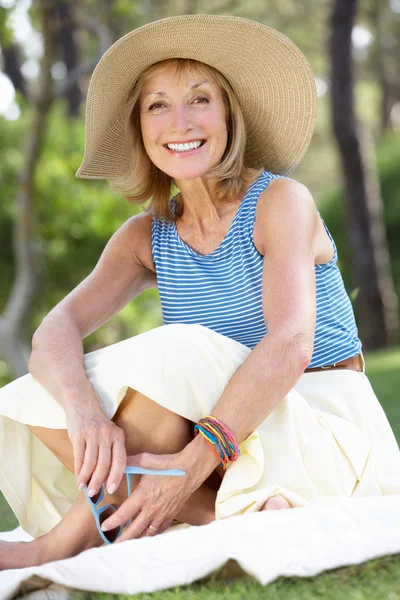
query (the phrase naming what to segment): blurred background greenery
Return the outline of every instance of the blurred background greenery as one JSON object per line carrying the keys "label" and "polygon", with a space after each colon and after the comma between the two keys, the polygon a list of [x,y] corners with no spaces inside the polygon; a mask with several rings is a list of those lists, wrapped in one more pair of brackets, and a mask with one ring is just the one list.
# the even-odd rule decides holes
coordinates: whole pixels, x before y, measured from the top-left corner
{"label": "blurred background greenery", "polygon": [[[43,316],[92,270],[109,237],[131,215],[139,210],[110,190],[106,181],[75,179],[75,173],[83,156],[85,96],[91,73],[100,56],[116,39],[136,27],[155,19],[178,14],[201,13],[228,14],[254,19],[276,28],[293,40],[308,58],[316,78],[318,93],[318,116],[316,130],[309,150],[300,165],[291,176],[308,186],[338,245],[340,267],[359,320],[365,350],[396,345],[397,327],[393,293],[378,299],[387,309],[388,334],[379,340],[368,337],[372,319],[357,306],[358,292],[365,298],[370,294],[365,287],[373,278],[369,273],[362,275],[362,264],[351,242],[351,220],[348,209],[353,200],[334,134],[332,104],[334,10],[337,24],[350,18],[352,89],[356,132],[366,134],[369,151],[360,153],[368,188],[363,198],[366,220],[377,219],[382,224],[389,253],[389,267],[381,276],[382,289],[389,279],[400,294],[400,170],[399,166],[400,114],[400,0],[376,0],[350,1],[354,14],[338,14],[347,8],[342,0],[254,0],[250,3],[238,0],[83,0],[79,2],[60,0],[0,0],[0,44],[1,48],[0,99],[0,273],[0,386],[25,372],[31,337]],[[85,351],[91,351],[162,324],[158,291],[150,290],[138,297],[109,322],[84,340]],[[379,269],[384,262],[379,241],[374,255]],[[347,67],[337,48],[338,61],[343,60],[343,73]]]}

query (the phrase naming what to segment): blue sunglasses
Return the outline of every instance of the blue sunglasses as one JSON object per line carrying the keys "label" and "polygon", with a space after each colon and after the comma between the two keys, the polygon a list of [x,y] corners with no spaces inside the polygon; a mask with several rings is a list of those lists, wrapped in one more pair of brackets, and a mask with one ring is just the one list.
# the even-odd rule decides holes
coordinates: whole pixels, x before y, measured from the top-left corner
{"label": "blue sunglasses", "polygon": [[[102,523],[118,510],[114,505],[106,505],[98,509],[97,507],[103,499],[105,491],[104,483],[100,492],[91,498],[87,492],[87,485],[83,486],[86,499],[90,506],[95,519],[98,531],[103,541],[107,544],[113,544],[121,534],[123,530],[123,525],[104,533],[101,528]],[[132,474],[144,474],[170,476],[182,476],[187,473],[180,469],[152,470],[134,466],[127,466],[124,472],[126,474],[128,491],[128,497],[132,492]],[[131,523],[133,519],[129,519],[125,526],[128,527]]]}

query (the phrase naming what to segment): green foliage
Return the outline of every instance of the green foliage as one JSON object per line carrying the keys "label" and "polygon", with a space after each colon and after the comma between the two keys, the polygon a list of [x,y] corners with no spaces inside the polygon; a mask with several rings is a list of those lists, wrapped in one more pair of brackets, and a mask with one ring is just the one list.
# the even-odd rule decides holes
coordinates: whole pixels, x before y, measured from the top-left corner
{"label": "green foliage", "polygon": [[8,10],[4,7],[0,5],[0,39],[1,45],[5,48],[9,46],[13,42],[12,33],[7,23],[8,19]]}
{"label": "green foliage", "polygon": [[[400,298],[400,240],[399,236],[400,220],[400,204],[398,200],[400,192],[400,171],[398,165],[398,137],[387,136],[377,146],[377,165],[383,199],[384,221],[387,233],[388,243],[391,260],[391,267],[397,293]],[[338,264],[341,270],[346,288],[351,294],[352,300],[356,294],[352,280],[352,264],[347,232],[344,194],[341,188],[335,188],[326,192],[320,204],[319,209],[337,245],[339,258]]]}
{"label": "green foliage", "polygon": [[[84,145],[84,121],[80,119],[67,121],[64,116],[62,102],[54,106],[48,121],[43,150],[35,176],[36,192],[35,203],[38,217],[37,236],[41,257],[41,273],[40,290],[32,306],[31,314],[25,328],[28,340],[45,315],[82,280],[92,271],[110,237],[129,217],[141,211],[140,207],[132,205],[110,190],[107,182],[98,180],[85,180],[74,178],[81,161]],[[10,291],[14,274],[12,243],[12,224],[16,209],[17,179],[23,163],[23,143],[30,117],[30,110],[26,110],[18,121],[11,122],[0,118],[0,153],[4,159],[0,163],[0,179],[2,183],[0,195],[0,239],[2,250],[0,257],[0,270],[2,274],[2,285],[0,289],[0,311],[3,310]],[[85,340],[85,349],[89,351],[131,336],[161,324],[161,315],[157,290],[149,290],[138,298],[111,321]]]}
{"label": "green foliage", "polygon": [[[36,173],[38,226],[37,242],[40,246],[42,261],[42,273],[39,292],[26,325],[26,335],[28,339],[48,311],[91,272],[112,233],[131,215],[140,210],[110,191],[106,182],[93,180],[78,180],[74,176],[82,157],[84,142],[83,105],[81,118],[71,121],[65,120],[63,101],[57,101],[48,121],[43,153]],[[267,3],[261,0],[250,3],[241,0],[231,3],[218,0],[210,3],[197,3],[196,12],[235,15],[254,19],[276,28],[295,42],[306,55],[316,76],[329,81],[329,57],[326,51],[332,3],[327,0],[308,0],[304,2],[273,0]],[[339,190],[326,193],[327,182],[338,180],[339,172],[337,156],[331,142],[330,123],[331,119],[329,93],[318,99],[318,121],[312,145],[293,177],[308,185],[319,205],[322,196],[321,211],[338,244],[340,264],[347,288],[353,299],[357,293],[351,280],[351,259],[346,239],[343,200]],[[4,308],[13,280],[12,224],[14,216],[17,178],[23,163],[24,140],[30,121],[32,109],[21,100],[22,115],[17,121],[9,122],[0,118],[0,231],[2,284],[0,288],[0,311]],[[99,0],[85,0],[75,7],[74,16],[78,25],[86,21],[87,14],[96,14],[100,25],[106,27],[112,40],[151,20],[184,12],[196,4],[191,2],[120,0],[103,4],[99,12]],[[157,290],[152,290],[141,295],[110,322],[85,340],[85,351],[106,345],[161,324],[161,314]],[[395,140],[381,144],[379,158],[393,271],[400,294],[400,261],[396,238],[396,225],[400,218],[400,205],[395,200],[400,186],[395,161]],[[358,117],[373,129],[378,121],[381,90],[377,76],[377,50],[376,46],[365,58],[355,60],[357,79],[355,94]],[[381,10],[386,30],[391,32],[391,48],[385,48],[386,60],[397,56],[400,21],[387,5]],[[98,39],[83,27],[78,42],[82,63],[98,53]],[[368,27],[378,41],[376,25],[370,14],[375,0],[368,0],[368,4],[358,7],[357,22]],[[0,42],[4,45],[12,33],[7,21],[10,11],[0,7]],[[38,4],[32,3],[29,14],[33,27],[40,30]],[[5,365],[0,362],[0,384],[10,377]],[[36,82],[30,82],[31,91],[36,92]],[[86,80],[83,76],[80,82],[83,88]]]}

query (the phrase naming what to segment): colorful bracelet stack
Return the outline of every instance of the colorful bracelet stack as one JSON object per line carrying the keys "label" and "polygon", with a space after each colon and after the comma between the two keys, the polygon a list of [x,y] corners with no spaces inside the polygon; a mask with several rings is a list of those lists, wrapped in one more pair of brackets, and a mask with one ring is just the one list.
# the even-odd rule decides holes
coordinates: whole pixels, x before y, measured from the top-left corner
{"label": "colorful bracelet stack", "polygon": [[[210,415],[203,418],[194,426],[195,434],[200,433],[210,445],[213,452],[221,461],[224,471],[226,468],[227,464],[236,461],[240,455],[240,451],[235,438],[231,431],[220,421],[216,418]],[[216,447],[217,451],[213,448]]]}

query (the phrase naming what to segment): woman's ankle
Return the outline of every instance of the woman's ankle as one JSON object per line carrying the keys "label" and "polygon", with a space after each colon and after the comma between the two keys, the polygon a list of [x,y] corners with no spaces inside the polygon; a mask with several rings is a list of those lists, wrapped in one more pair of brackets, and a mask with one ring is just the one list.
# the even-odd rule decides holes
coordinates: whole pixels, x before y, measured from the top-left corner
{"label": "woman's ankle", "polygon": [[38,544],[38,557],[41,564],[71,558],[89,549],[100,546],[103,543],[98,532],[86,532],[82,528],[82,535],[78,536],[73,532],[66,536],[64,531],[61,531],[57,525],[55,528],[45,535],[35,540]]}
{"label": "woman's ankle", "polygon": [[0,542],[0,570],[15,569],[36,566],[43,564],[41,561],[40,544],[37,543],[37,539],[29,542]]}
{"label": "woman's ankle", "polygon": [[195,491],[186,503],[182,507],[176,518],[182,522],[197,526],[207,524],[215,520],[215,510],[216,492],[204,484],[199,489]]}

